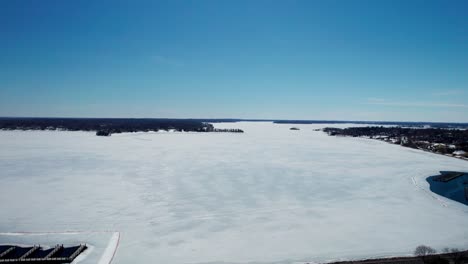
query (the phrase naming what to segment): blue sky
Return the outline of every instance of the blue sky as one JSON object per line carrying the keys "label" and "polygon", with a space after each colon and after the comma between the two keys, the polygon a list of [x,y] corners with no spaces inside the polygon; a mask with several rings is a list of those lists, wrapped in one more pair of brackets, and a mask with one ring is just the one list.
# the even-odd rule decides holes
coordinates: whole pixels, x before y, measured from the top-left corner
{"label": "blue sky", "polygon": [[468,1],[344,1],[143,1],[26,1],[0,0],[0,116],[123,117],[236,118],[431,121],[468,122]]}

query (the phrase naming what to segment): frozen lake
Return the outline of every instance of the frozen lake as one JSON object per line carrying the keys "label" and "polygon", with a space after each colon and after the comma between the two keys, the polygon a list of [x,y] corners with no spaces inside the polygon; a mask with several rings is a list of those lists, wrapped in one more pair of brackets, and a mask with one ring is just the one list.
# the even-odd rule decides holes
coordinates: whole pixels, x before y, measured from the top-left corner
{"label": "frozen lake", "polygon": [[[340,125],[285,125],[246,122],[214,125],[221,128],[242,128],[245,134],[215,133],[176,133],[172,132],[117,134],[110,137],[99,137],[87,132],[26,131],[0,131],[0,232],[30,232],[80,230],[111,230],[121,232],[120,243],[113,263],[302,263],[375,256],[410,254],[417,245],[426,244],[439,250],[445,247],[468,248],[468,206],[447,199],[430,192],[426,177],[435,175],[441,170],[468,171],[468,162],[367,139],[331,137],[314,129],[326,126],[344,126]],[[300,131],[289,131],[290,126],[301,127]]]}

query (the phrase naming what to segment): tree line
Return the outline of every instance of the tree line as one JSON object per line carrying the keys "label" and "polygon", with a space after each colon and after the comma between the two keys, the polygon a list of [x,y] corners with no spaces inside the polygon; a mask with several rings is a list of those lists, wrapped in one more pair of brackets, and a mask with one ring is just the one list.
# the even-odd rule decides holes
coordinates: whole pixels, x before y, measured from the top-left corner
{"label": "tree line", "polygon": [[372,127],[353,127],[341,129],[339,128],[324,128],[323,131],[333,136],[341,136],[364,137],[387,139],[397,139],[395,143],[399,143],[405,146],[416,148],[425,148],[434,147],[434,143],[442,144],[440,146],[436,146],[437,150],[442,153],[448,153],[451,151],[447,146],[454,145],[457,150],[462,150],[468,152],[468,130],[464,129],[427,128],[415,128],[393,127],[374,126]]}
{"label": "tree line", "polygon": [[7,130],[56,130],[79,131],[98,131],[97,135],[109,135],[114,133],[133,132],[141,132],[165,130],[185,131],[206,132],[214,129],[212,124],[189,119],[151,119],[117,118],[0,118],[0,129]]}

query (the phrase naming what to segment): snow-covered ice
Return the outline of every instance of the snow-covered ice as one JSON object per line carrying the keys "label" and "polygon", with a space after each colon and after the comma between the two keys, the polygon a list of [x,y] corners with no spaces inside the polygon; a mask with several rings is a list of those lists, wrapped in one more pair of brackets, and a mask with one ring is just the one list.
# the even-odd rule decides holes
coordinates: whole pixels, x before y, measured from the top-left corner
{"label": "snow-covered ice", "polygon": [[[76,230],[120,232],[120,243],[113,263],[289,263],[316,262],[377,256],[408,255],[421,243],[440,249],[447,247],[468,248],[468,207],[430,192],[426,178],[444,170],[468,171],[468,162],[461,160],[402,147],[374,140],[359,138],[330,137],[314,128],[342,125],[292,125],[250,122],[214,124],[221,128],[242,128],[245,134],[164,132],[117,134],[110,137],[99,137],[87,132],[29,131],[0,131],[0,232],[35,232]],[[300,127],[299,131],[289,131],[290,126]]]}

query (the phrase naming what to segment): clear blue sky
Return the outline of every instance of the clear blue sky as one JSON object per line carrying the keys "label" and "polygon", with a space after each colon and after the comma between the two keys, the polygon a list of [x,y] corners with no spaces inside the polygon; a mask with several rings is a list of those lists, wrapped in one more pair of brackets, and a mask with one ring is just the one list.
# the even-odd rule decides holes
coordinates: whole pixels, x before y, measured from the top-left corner
{"label": "clear blue sky", "polygon": [[432,121],[468,122],[468,1],[347,1],[237,1],[94,1],[2,0],[0,6],[0,116],[125,117],[238,118],[373,120]]}

